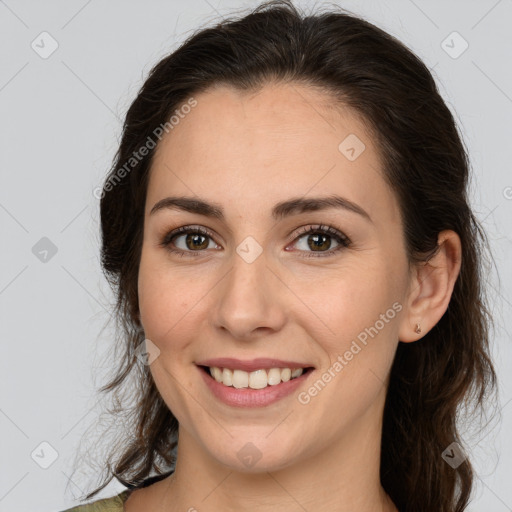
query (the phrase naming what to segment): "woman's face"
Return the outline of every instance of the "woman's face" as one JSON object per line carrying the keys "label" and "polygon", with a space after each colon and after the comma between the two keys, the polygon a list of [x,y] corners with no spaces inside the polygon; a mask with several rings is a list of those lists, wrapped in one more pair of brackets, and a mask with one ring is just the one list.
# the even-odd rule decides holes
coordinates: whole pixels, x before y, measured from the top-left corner
{"label": "woman's face", "polygon": [[[371,136],[351,110],[328,108],[330,98],[304,85],[268,85],[256,94],[241,93],[227,87],[218,87],[193,97],[197,101],[161,141],[151,170],[145,210],[143,245],[138,282],[141,320],[148,343],[153,378],[165,402],[180,423],[180,435],[193,439],[194,449],[203,456],[240,470],[253,470],[282,468],[351,443],[351,436],[364,426],[368,434],[378,438],[388,375],[395,352],[409,285],[408,266],[397,199],[382,177],[382,164]],[[291,386],[292,381],[253,391],[216,383],[197,365],[207,360],[228,357],[246,362],[259,358],[277,359],[313,368]],[[169,202],[151,212],[157,203],[172,196],[212,204],[223,214],[209,215],[205,208],[189,211]],[[264,401],[246,407],[223,400],[213,392],[208,381],[234,400],[259,399]],[[337,196],[345,199],[336,205],[313,208],[313,200]],[[170,231],[189,226],[192,233],[179,233],[162,243]],[[276,400],[279,386],[291,392]],[[251,380],[256,387],[263,372],[258,372]],[[237,372],[237,383],[244,383],[245,374]],[[289,201],[298,201],[296,205],[282,206]],[[236,362],[224,366],[237,368]],[[330,227],[331,233],[318,230]]]}

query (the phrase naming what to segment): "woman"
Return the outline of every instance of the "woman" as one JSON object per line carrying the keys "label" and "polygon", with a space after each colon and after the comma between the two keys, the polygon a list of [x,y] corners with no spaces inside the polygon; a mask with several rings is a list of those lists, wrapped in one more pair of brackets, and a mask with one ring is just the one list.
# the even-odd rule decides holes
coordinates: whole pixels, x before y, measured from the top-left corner
{"label": "woman", "polygon": [[463,403],[471,400],[477,407],[496,382],[488,345],[489,322],[481,280],[481,250],[487,241],[467,202],[468,160],[453,118],[425,65],[397,40],[366,21],[340,11],[304,17],[288,2],[269,2],[246,16],[200,31],[156,65],[127,113],[121,144],[101,197],[102,265],[118,296],[118,316],[124,329],[123,356],[115,377],[102,391],[116,391],[137,368],[136,402],[131,426],[121,451],[113,449],[104,484],[86,497],[91,498],[114,477],[129,488],[117,496],[70,510],[166,511],[189,510],[297,510],[453,512],[466,510],[473,486],[473,472],[455,421]]}

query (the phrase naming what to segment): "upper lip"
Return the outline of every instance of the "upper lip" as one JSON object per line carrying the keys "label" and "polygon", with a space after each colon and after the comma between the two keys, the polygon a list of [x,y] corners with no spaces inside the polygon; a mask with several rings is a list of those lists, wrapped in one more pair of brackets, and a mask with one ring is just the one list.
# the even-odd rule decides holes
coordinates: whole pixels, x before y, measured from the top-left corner
{"label": "upper lip", "polygon": [[274,368],[288,368],[292,369],[299,368],[308,368],[314,366],[310,364],[293,361],[288,361],[269,358],[258,358],[251,360],[241,360],[234,358],[214,358],[195,362],[199,366],[217,367],[220,368],[237,369],[249,372],[261,369]]}

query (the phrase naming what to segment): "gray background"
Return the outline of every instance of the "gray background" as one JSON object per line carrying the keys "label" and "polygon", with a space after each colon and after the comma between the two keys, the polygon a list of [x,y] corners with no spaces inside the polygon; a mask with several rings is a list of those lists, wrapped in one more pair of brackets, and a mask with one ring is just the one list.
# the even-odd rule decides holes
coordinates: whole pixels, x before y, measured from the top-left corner
{"label": "gray background", "polygon": [[[151,66],[173,49],[196,28],[256,2],[205,0],[167,1],[26,1],[0,0],[0,143],[0,215],[2,246],[0,253],[0,307],[3,355],[1,359],[0,418],[1,438],[0,511],[56,511],[72,506],[95,475],[70,475],[80,440],[87,427],[93,428],[101,409],[94,389],[101,385],[109,364],[106,354],[112,343],[112,329],[101,330],[108,318],[112,296],[102,276],[99,263],[98,201],[92,193],[109,167],[120,136],[122,118]],[[512,509],[512,433],[511,324],[511,249],[512,178],[510,166],[512,95],[511,48],[512,1],[368,0],[339,2],[344,7],[367,18],[402,40],[432,68],[442,93],[458,119],[471,156],[474,173],[471,201],[491,240],[500,278],[494,277],[489,284],[497,328],[493,350],[499,374],[501,422],[484,437],[473,439],[470,445],[478,473],[476,495],[469,511],[503,512]],[[124,489],[113,483],[97,497],[109,496]],[[40,238],[47,237],[58,252],[38,253],[50,244]],[[54,41],[59,45],[54,54],[46,55]]]}

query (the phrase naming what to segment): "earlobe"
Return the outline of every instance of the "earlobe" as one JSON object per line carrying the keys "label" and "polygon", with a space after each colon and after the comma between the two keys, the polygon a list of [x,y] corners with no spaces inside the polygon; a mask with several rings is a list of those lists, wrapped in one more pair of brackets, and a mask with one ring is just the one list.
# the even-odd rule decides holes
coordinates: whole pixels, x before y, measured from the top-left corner
{"label": "earlobe", "polygon": [[413,342],[422,338],[432,327],[436,325],[447,310],[457,278],[459,274],[461,265],[461,244],[459,236],[453,230],[445,230],[438,235],[438,250],[429,260],[420,264],[415,268],[414,277],[410,282],[406,309],[400,324],[399,335],[399,341],[406,342]]}

